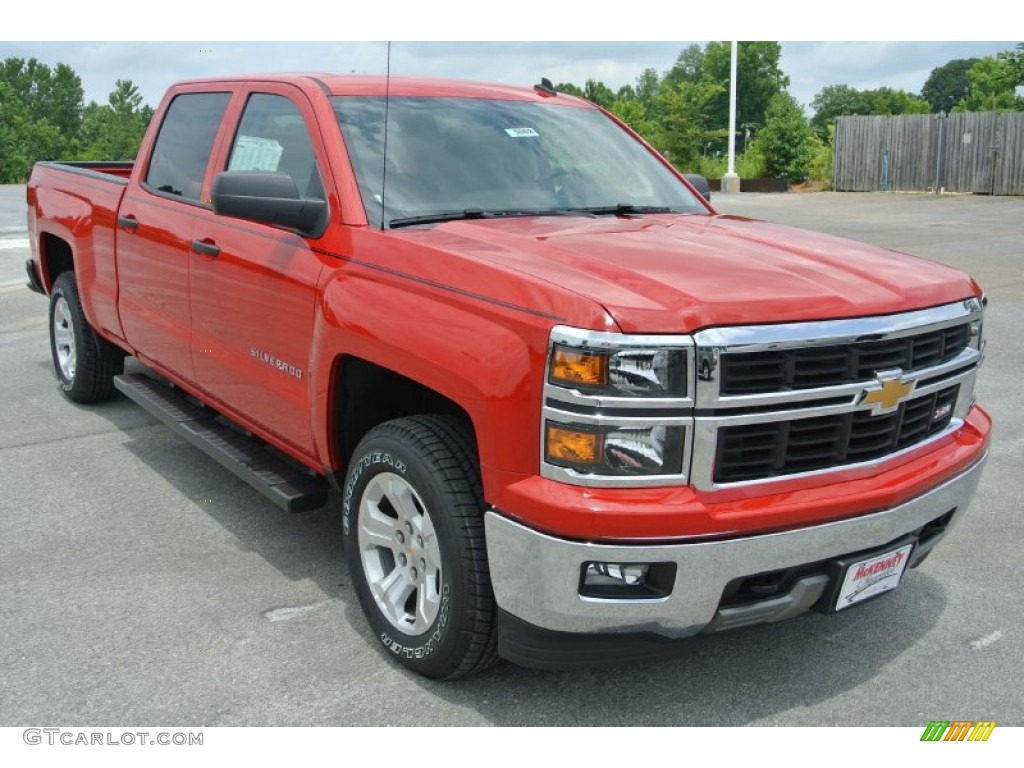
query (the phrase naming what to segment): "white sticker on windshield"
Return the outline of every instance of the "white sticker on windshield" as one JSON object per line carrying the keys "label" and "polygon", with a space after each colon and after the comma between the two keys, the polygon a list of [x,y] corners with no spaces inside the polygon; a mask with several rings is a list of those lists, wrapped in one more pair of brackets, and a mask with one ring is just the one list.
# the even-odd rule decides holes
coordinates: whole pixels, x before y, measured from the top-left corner
{"label": "white sticker on windshield", "polygon": [[531,127],[519,127],[517,128],[508,128],[504,129],[509,136],[514,138],[531,137],[540,137],[537,131]]}

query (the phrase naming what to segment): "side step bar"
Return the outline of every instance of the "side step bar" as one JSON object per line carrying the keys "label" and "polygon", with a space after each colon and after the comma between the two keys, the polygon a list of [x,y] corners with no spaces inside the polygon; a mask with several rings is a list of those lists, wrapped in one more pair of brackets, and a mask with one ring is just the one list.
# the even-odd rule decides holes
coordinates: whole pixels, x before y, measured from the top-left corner
{"label": "side step bar", "polygon": [[327,483],[275,456],[256,438],[247,437],[229,426],[215,420],[216,412],[193,403],[183,392],[144,375],[127,374],[115,377],[114,382],[117,389],[181,436],[250,484],[276,505],[289,512],[300,512],[322,507],[327,499]]}

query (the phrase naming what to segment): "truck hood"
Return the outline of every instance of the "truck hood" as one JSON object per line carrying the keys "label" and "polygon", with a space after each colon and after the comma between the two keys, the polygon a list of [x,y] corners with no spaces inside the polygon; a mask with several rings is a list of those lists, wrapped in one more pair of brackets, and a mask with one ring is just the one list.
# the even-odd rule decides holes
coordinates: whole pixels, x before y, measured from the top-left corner
{"label": "truck hood", "polygon": [[451,252],[497,263],[600,302],[624,332],[689,332],[710,326],[839,318],[893,313],[953,302],[976,294],[971,278],[958,270],[904,254],[814,232],[728,215],[650,215],[590,218],[578,217],[533,217],[449,222],[427,230],[406,230],[402,235]]}

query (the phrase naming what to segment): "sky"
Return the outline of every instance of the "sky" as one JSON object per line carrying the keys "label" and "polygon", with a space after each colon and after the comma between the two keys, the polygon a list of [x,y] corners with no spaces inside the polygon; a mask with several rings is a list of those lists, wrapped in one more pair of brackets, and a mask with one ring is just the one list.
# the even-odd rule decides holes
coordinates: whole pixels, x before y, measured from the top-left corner
{"label": "sky", "polygon": [[[0,57],[35,57],[52,66],[61,61],[71,66],[82,78],[86,101],[106,102],[117,78],[129,78],[137,85],[146,102],[156,107],[168,85],[176,80],[200,76],[273,71],[309,71],[383,73],[387,67],[387,45],[382,42],[256,42],[234,41],[158,42],[0,42]],[[670,68],[681,50],[694,41],[572,42],[392,42],[391,74],[451,77],[531,86],[545,76],[556,82],[571,82],[581,85],[590,76],[613,88],[632,83],[646,67],[662,72]],[[1013,48],[1016,42],[802,42],[782,42],[781,68],[791,77],[790,92],[806,107],[824,86],[843,83],[860,89],[887,86],[918,93],[932,69],[954,58],[978,57]]]}
{"label": "sky", "polygon": [[[0,29],[0,58],[34,56],[47,64],[68,63],[82,78],[86,101],[106,102],[117,78],[129,78],[138,86],[146,102],[155,107],[169,84],[190,77],[280,71],[384,73],[387,63],[387,39],[391,39],[391,74],[447,77],[531,85],[543,78],[582,85],[591,76],[614,89],[633,82],[646,67],[665,72],[689,43],[725,39],[782,41],[781,69],[791,78],[789,90],[805,108],[826,85],[845,84],[861,89],[888,86],[918,93],[932,69],[954,58],[978,57],[1013,48],[1017,42],[988,40],[1002,32],[1007,20],[991,14],[952,12],[937,5],[930,14],[887,0],[861,0],[843,7],[814,0],[730,0],[727,6],[707,4],[599,4],[591,0],[389,0],[385,3],[347,3],[340,0],[304,0],[293,8],[286,3],[253,5],[215,4],[207,0],[177,0],[165,5],[138,5],[138,13],[126,13],[124,0],[90,0],[88,14],[81,13],[81,0],[47,0],[45,24],[27,3],[11,6]],[[838,34],[878,42],[834,41]],[[693,40],[665,40],[678,32]],[[161,42],[137,42],[138,38],[162,38]],[[308,41],[326,36],[344,41]],[[210,39],[194,40],[199,29]]]}

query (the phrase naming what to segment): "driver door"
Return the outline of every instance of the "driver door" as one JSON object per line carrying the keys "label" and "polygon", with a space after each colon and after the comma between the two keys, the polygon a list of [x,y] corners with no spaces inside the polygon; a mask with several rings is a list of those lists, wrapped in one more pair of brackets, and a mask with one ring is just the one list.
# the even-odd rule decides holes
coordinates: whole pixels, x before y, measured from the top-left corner
{"label": "driver door", "polygon": [[[203,389],[248,421],[292,446],[301,456],[315,456],[311,425],[311,390],[310,361],[317,282],[322,263],[309,247],[311,241],[295,231],[272,225],[209,213],[196,223],[193,233],[190,301],[192,314],[193,364],[197,381]],[[289,173],[301,196],[324,199],[322,152],[309,128],[316,123],[306,97],[298,89],[282,85],[264,84],[246,95],[238,126],[219,170],[257,170]]]}

